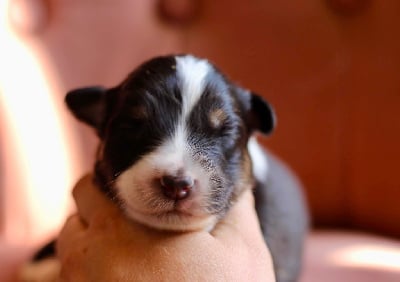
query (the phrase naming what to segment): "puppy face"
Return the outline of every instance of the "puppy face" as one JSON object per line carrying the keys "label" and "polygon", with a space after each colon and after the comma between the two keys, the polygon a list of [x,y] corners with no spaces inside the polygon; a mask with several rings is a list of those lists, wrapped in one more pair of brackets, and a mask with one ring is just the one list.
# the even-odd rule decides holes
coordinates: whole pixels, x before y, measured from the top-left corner
{"label": "puppy face", "polygon": [[137,221],[155,228],[171,230],[191,230],[211,228],[219,218],[223,216],[238,194],[253,184],[253,179],[250,161],[247,149],[247,142],[253,131],[257,129],[267,134],[272,130],[274,121],[271,109],[261,98],[244,90],[230,82],[208,62],[191,56],[169,56],[156,58],[147,62],[130,74],[126,80],[113,89],[93,88],[86,88],[73,91],[67,95],[67,104],[77,118],[94,127],[101,139],[96,167],[96,177],[105,192],[115,199],[128,216]]}

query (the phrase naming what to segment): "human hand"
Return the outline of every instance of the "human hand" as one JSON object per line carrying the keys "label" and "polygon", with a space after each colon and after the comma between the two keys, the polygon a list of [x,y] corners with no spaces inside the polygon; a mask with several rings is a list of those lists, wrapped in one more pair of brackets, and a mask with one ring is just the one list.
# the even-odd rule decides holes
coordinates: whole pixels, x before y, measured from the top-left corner
{"label": "human hand", "polygon": [[180,233],[158,231],[138,224],[131,221],[124,216],[117,206],[112,203],[93,185],[91,176],[86,176],[78,182],[73,192],[79,214],[73,216],[68,219],[59,237],[57,245],[58,255],[62,264],[60,281],[183,281],[275,281],[271,257],[262,236],[257,217],[254,208],[254,201],[251,191],[246,191],[223,219],[211,233],[203,231]]}

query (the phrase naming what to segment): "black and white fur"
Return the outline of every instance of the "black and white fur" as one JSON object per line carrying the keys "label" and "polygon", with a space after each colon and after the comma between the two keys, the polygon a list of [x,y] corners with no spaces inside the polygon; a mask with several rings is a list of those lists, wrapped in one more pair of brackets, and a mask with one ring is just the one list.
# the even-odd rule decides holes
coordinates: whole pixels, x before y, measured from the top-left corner
{"label": "black and white fur", "polygon": [[100,139],[95,170],[96,181],[104,192],[133,220],[157,229],[178,231],[211,230],[245,189],[255,189],[257,210],[266,241],[271,250],[278,281],[296,281],[300,269],[303,240],[307,227],[307,214],[297,182],[288,169],[272,155],[269,159],[253,135],[256,131],[266,134],[271,133],[275,125],[275,117],[270,105],[259,96],[234,84],[206,60],[189,55],[158,57],[146,62],[133,72],[119,85],[113,88],[91,87],[70,91],[66,98],[67,105],[77,118],[95,129]]}

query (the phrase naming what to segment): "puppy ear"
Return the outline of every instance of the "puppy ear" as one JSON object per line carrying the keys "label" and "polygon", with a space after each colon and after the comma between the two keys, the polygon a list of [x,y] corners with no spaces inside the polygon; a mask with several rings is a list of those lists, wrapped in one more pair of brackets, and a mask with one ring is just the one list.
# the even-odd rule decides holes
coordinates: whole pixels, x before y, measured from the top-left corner
{"label": "puppy ear", "polygon": [[275,128],[276,122],[275,114],[271,105],[259,95],[251,92],[250,105],[250,109],[248,115],[248,121],[250,126],[253,130],[257,130],[264,134],[270,134],[273,130]]}
{"label": "puppy ear", "polygon": [[87,87],[73,90],[67,93],[65,100],[68,107],[77,119],[91,126],[100,131],[106,116],[106,97],[107,89],[100,87]]}

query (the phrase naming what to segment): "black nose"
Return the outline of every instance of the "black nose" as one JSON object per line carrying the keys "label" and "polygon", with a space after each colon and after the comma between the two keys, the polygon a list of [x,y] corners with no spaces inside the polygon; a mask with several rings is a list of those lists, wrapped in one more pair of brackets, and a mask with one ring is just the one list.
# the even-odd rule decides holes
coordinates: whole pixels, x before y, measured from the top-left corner
{"label": "black nose", "polygon": [[167,198],[175,200],[180,200],[184,199],[188,197],[193,187],[194,183],[193,179],[191,177],[185,176],[174,176],[166,175],[161,178],[161,184],[163,191],[164,194]]}

